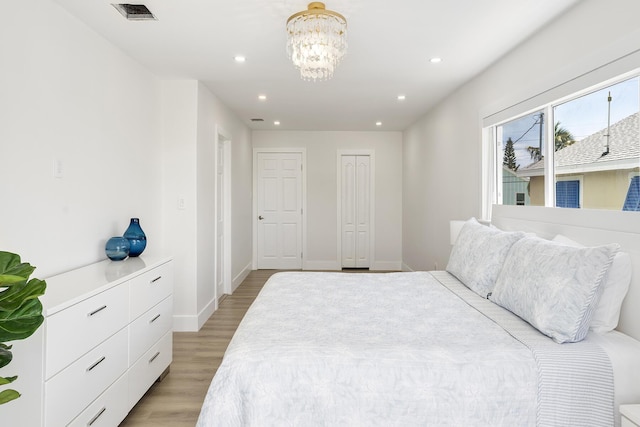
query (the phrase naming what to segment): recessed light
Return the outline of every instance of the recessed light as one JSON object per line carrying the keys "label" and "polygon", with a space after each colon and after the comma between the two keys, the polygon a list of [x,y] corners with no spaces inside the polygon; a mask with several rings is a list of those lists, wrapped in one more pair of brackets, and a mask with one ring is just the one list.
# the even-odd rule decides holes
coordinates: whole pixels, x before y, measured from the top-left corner
{"label": "recessed light", "polygon": [[376,126],[382,126],[382,122],[381,121],[377,121],[379,122],[376,122]]}
{"label": "recessed light", "polygon": [[401,94],[402,95],[398,95],[397,98],[398,100],[403,101],[406,99],[406,96]]}
{"label": "recessed light", "polygon": [[280,124],[280,121],[274,121],[274,125],[277,126],[281,125]]}
{"label": "recessed light", "polygon": [[434,64],[442,62],[442,58],[438,57],[434,57],[430,59],[430,62]]}
{"label": "recessed light", "polygon": [[267,96],[262,94],[260,95],[258,95],[258,99],[262,101],[266,100],[267,98]]}
{"label": "recessed light", "polygon": [[234,57],[234,60],[239,63],[244,63],[246,61],[246,57],[241,55],[238,55]]}

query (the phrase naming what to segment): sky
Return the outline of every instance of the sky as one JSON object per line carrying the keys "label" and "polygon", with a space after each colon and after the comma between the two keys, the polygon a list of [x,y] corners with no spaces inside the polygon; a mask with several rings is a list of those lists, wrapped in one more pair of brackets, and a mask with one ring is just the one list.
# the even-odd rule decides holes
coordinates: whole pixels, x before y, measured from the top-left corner
{"label": "sky", "polygon": [[[640,110],[640,96],[639,77],[630,79],[561,104],[554,105],[554,122],[560,122],[560,126],[570,131],[576,140],[580,140],[607,127],[608,115],[608,95],[611,91],[611,125]],[[533,163],[530,154],[527,150],[527,146],[538,146],[540,138],[540,128],[539,123],[540,111],[527,115],[502,125],[503,131],[503,145],[509,137],[515,142],[514,147],[516,151],[517,163],[521,168]],[[546,125],[547,116],[544,120]]]}

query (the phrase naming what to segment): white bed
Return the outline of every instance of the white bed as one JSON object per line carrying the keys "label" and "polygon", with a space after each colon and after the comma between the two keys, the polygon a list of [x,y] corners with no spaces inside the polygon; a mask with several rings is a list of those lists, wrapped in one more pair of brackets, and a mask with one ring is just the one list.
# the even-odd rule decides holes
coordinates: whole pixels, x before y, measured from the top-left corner
{"label": "white bed", "polygon": [[[617,404],[640,401],[640,357],[640,343],[617,331],[601,334],[589,333],[585,339],[569,344],[558,344],[515,315],[473,291],[447,272],[368,274],[288,272],[276,274],[269,280],[241,323],[212,382],[199,419],[198,426],[285,425],[392,425],[537,426],[555,425],[604,426],[618,424]],[[527,219],[509,217],[498,207],[493,222],[506,229],[524,229],[550,235],[560,231],[577,239],[570,226],[548,231],[529,223]],[[597,237],[586,244],[610,243]],[[625,311],[623,320],[634,324]],[[635,249],[625,243],[624,250]]]}

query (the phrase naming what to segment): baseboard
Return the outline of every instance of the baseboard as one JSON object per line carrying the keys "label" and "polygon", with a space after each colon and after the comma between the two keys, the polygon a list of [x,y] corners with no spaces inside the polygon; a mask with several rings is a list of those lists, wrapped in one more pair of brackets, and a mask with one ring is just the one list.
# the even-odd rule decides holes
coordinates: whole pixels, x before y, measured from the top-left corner
{"label": "baseboard", "polygon": [[406,264],[404,263],[402,263],[402,271],[409,272],[413,272],[414,270]]}
{"label": "baseboard", "polygon": [[341,270],[340,264],[336,261],[307,261],[309,260],[303,262],[303,270],[329,271]]}
{"label": "baseboard", "polygon": [[376,271],[400,271],[402,268],[402,263],[399,261],[375,261],[369,270]]}
{"label": "baseboard", "polygon": [[242,270],[233,280],[232,283],[232,294],[236,290],[239,285],[245,280],[252,270],[252,263],[248,263]]}
{"label": "baseboard", "polygon": [[198,321],[198,330],[200,330],[205,323],[217,309],[217,302],[215,298],[214,298],[199,312],[197,317]]}

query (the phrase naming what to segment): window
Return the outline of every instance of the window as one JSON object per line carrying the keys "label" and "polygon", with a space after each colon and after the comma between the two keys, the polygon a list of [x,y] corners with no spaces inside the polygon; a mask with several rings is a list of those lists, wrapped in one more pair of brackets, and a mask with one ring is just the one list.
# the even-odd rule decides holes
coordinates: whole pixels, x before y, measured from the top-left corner
{"label": "window", "polygon": [[623,207],[623,210],[628,211],[640,211],[640,176],[636,175],[631,178],[629,186]]}
{"label": "window", "polygon": [[493,202],[511,205],[528,205],[617,210],[640,210],[640,92],[640,77],[631,78],[568,97],[560,101],[547,104],[531,112],[503,122],[489,128],[485,135],[493,135],[495,147],[495,165],[502,163],[502,167],[491,167],[495,171],[495,189]]}
{"label": "window", "polygon": [[563,180],[556,182],[556,207],[569,208],[580,208],[580,180]]}

